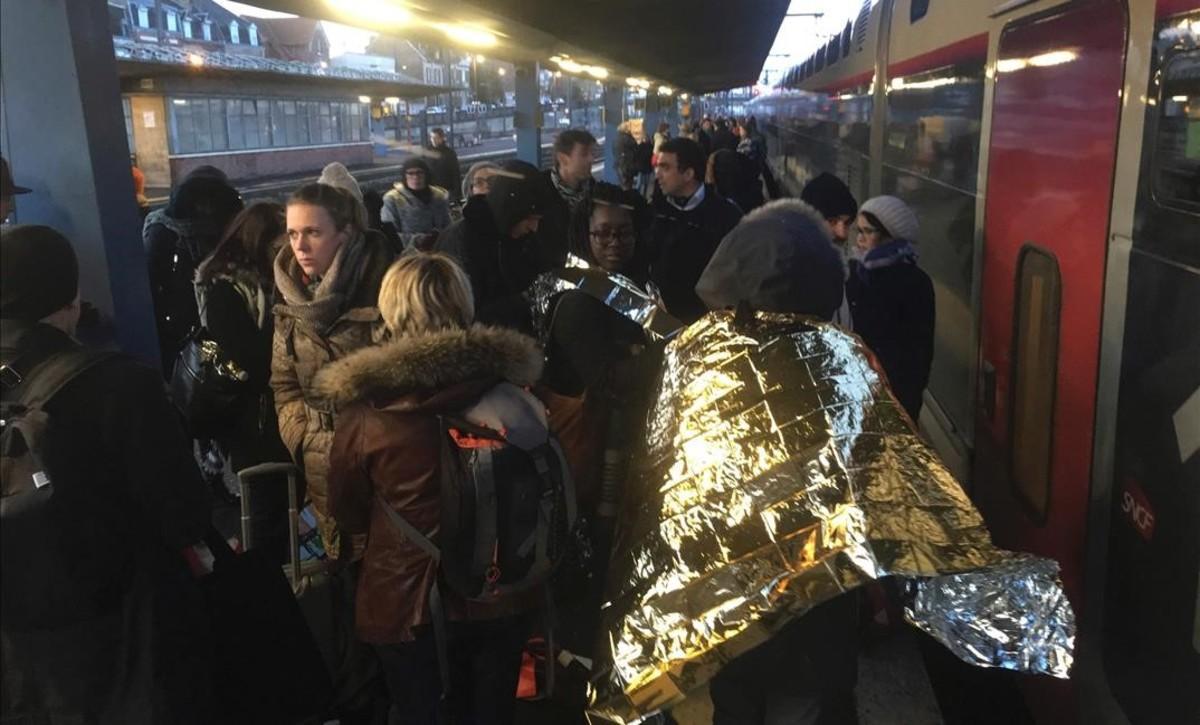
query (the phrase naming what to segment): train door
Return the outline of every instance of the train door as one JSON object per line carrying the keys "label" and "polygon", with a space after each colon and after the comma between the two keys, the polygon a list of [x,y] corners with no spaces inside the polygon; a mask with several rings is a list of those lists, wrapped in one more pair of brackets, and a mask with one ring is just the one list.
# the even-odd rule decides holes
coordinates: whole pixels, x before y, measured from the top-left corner
{"label": "train door", "polygon": [[1127,29],[1127,12],[1122,0],[1085,0],[1015,21],[1002,31],[996,65],[984,222],[979,384],[973,493],[998,543],[1052,557],[1060,562],[1068,595],[1078,611],[1082,604],[1082,580],[1101,326],[1102,297]]}

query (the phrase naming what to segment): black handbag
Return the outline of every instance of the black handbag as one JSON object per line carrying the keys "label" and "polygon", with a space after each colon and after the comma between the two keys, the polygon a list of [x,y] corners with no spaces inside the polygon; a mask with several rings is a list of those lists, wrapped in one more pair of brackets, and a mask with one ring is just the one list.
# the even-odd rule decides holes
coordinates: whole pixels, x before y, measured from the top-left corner
{"label": "black handbag", "polygon": [[214,529],[204,538],[214,556],[214,571],[200,580],[211,619],[215,660],[214,688],[223,723],[297,723],[321,715],[331,703],[333,689],[329,672],[282,567],[259,549],[236,554]]}
{"label": "black handbag", "polygon": [[186,338],[174,364],[169,386],[171,399],[184,418],[193,438],[211,438],[227,431],[249,391],[249,375],[224,353],[203,327],[197,327]]}

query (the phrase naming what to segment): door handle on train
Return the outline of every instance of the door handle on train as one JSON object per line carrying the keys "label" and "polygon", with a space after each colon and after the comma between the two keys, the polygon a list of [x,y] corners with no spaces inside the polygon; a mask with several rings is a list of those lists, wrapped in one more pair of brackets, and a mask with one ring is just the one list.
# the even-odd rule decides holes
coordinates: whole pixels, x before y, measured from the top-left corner
{"label": "door handle on train", "polygon": [[980,404],[986,417],[990,420],[994,417],[996,405],[995,403],[996,387],[996,369],[989,361],[983,360],[981,367],[980,392]]}

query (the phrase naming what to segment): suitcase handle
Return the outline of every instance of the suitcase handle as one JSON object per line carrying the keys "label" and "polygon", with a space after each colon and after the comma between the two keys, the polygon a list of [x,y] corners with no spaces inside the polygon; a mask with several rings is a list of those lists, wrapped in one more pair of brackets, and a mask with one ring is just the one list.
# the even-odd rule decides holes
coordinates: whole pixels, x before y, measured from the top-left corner
{"label": "suitcase handle", "polygon": [[265,477],[286,474],[288,479],[288,505],[290,562],[288,568],[288,574],[294,591],[298,592],[301,585],[301,570],[299,546],[298,519],[299,514],[297,484],[299,469],[294,463],[278,463],[270,462],[252,466],[238,471],[237,475],[243,489],[241,499],[241,526],[244,545],[248,546],[251,540],[252,530],[249,495],[251,481]]}

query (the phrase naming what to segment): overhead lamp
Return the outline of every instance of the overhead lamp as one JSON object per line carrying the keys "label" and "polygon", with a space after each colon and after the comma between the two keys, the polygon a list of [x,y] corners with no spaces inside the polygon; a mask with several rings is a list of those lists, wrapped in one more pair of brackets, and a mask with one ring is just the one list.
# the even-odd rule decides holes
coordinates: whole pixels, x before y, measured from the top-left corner
{"label": "overhead lamp", "polygon": [[1075,60],[1078,56],[1076,52],[1068,50],[1060,50],[1032,56],[1028,61],[1030,65],[1038,67],[1046,67],[1064,64]]}
{"label": "overhead lamp", "polygon": [[188,54],[188,61],[189,65],[196,67],[204,66],[205,62],[204,58],[200,55],[195,53]]}
{"label": "overhead lamp", "polygon": [[561,78],[562,76],[562,71],[560,70],[561,71],[555,71],[552,75],[556,78]]}
{"label": "overhead lamp", "polygon": [[363,21],[367,21],[373,24],[400,25],[408,23],[412,18],[412,14],[409,10],[397,3],[389,0],[326,0],[329,5],[342,12]]}
{"label": "overhead lamp", "polygon": [[671,87],[664,85],[659,85],[658,92],[660,95],[669,96],[673,95],[674,91]]}
{"label": "overhead lamp", "polygon": [[899,90],[905,88],[905,82],[904,78],[900,77],[895,78],[891,79],[890,84],[891,89],[895,90]]}
{"label": "overhead lamp", "polygon": [[560,69],[566,72],[576,74],[583,72],[585,67],[579,63],[569,59],[564,59],[559,62]]}
{"label": "overhead lamp", "polygon": [[498,75],[501,76],[505,76],[506,74],[506,69],[500,66],[497,70]]}
{"label": "overhead lamp", "polygon": [[371,102],[371,97],[364,95],[360,95],[358,98],[359,103],[368,104]]}
{"label": "overhead lamp", "polygon": [[465,25],[444,24],[439,27],[445,35],[452,41],[468,46],[487,47],[495,46],[498,42],[497,36],[490,31],[475,26]]}
{"label": "overhead lamp", "polygon": [[393,96],[391,97],[387,97],[383,100],[387,103],[391,105],[398,105],[402,100],[398,97]]}
{"label": "overhead lamp", "polygon": [[609,73],[607,69],[601,66],[586,66],[584,70],[589,75],[599,80],[607,79]]}
{"label": "overhead lamp", "polygon": [[484,63],[486,59],[484,55],[480,54],[478,54],[475,59],[477,63]]}
{"label": "overhead lamp", "polygon": [[556,64],[561,64],[566,57],[559,55],[553,55],[548,59],[552,62]]}
{"label": "overhead lamp", "polygon": [[687,101],[689,98],[689,94],[685,93],[681,93],[680,96],[681,100]]}
{"label": "overhead lamp", "polygon": [[171,101],[175,105],[182,106],[186,106],[189,102],[185,99],[176,98]]}

